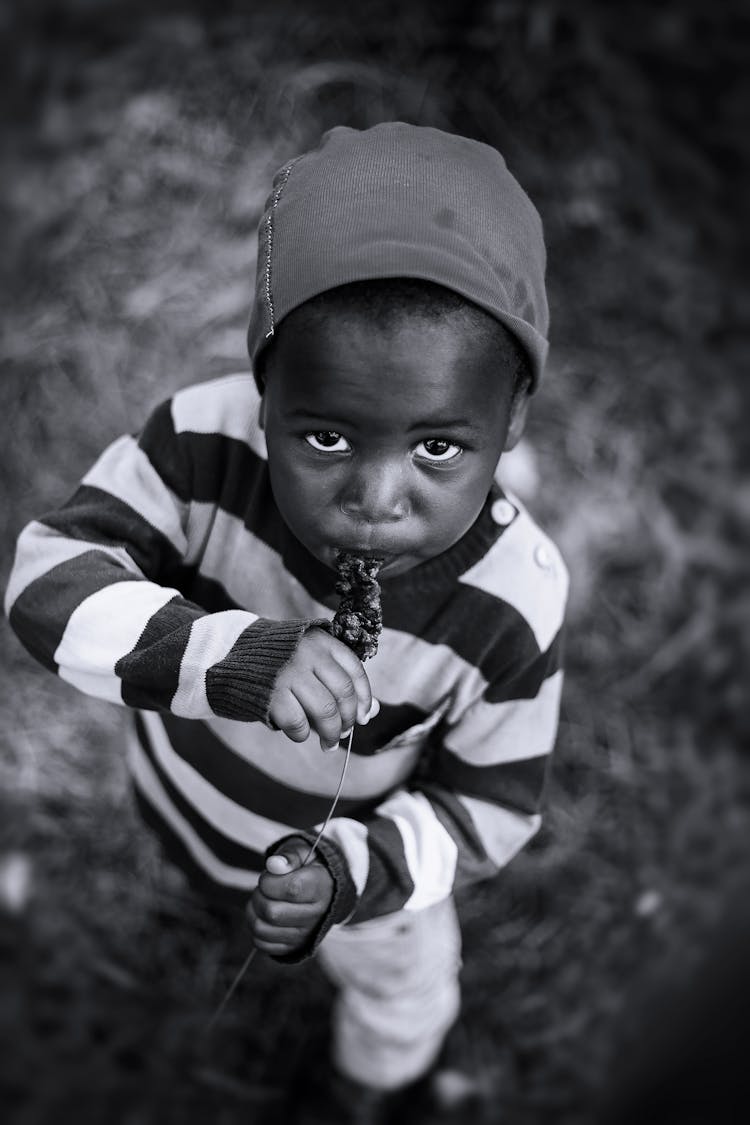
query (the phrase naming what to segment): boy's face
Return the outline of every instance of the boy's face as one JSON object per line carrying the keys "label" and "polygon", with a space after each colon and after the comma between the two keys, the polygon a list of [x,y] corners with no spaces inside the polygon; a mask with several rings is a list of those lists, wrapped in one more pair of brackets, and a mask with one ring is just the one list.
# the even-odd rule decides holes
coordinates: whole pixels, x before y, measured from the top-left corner
{"label": "boy's face", "polygon": [[281,326],[268,360],[262,415],[267,444],[271,484],[278,508],[292,532],[314,556],[333,569],[338,549],[384,555],[383,578],[402,573],[450,548],[472,526],[483,506],[501,453],[515,444],[522,431],[527,402],[525,393],[512,400],[512,373],[498,368],[498,354],[488,338],[473,333],[456,316],[434,322],[416,316],[386,325],[371,324],[363,317],[327,319],[292,316]]}

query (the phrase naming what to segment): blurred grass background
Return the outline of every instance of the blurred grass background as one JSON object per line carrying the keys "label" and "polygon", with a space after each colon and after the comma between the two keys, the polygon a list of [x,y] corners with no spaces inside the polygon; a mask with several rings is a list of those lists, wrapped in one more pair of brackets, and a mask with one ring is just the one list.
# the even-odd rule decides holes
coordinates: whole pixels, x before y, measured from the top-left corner
{"label": "blurred grass background", "polygon": [[[255,228],[274,169],[336,123],[362,127],[394,117],[465,133],[498,146],[542,213],[548,240],[552,338],[551,365],[528,432],[523,480],[532,509],[557,539],[573,572],[567,684],[545,829],[501,878],[461,900],[465,937],[465,1053],[480,1082],[486,1121],[584,1124],[644,1011],[631,1000],[669,978],[686,988],[746,866],[750,823],[747,541],[749,516],[747,338],[739,315],[748,226],[742,224],[748,24],[743,4],[559,4],[552,0],[346,5],[286,2],[149,4],[116,0],[32,0],[2,9],[4,239],[0,466],[4,488],[0,583],[6,584],[15,538],[25,522],[64,499],[108,439],[139,426],[150,409],[177,387],[246,365],[244,343],[255,257]],[[122,712],[77,694],[36,667],[2,623],[1,646],[0,970],[2,974],[0,1082],[7,1120],[26,1125],[69,1119],[143,1125],[211,1119],[218,1125],[283,1117],[282,1093],[297,1065],[325,1032],[330,992],[315,968],[287,969],[258,961],[210,1040],[202,1029],[248,946],[240,922],[205,909],[163,864],[132,810],[121,753]]]}

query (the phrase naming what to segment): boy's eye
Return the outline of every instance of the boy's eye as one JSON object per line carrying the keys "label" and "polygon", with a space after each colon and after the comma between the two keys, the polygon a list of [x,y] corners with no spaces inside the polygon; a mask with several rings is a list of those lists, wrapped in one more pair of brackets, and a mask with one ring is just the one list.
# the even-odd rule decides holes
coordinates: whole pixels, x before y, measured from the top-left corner
{"label": "boy's eye", "polygon": [[458,456],[461,452],[461,447],[458,445],[445,439],[432,438],[421,441],[417,447],[417,454],[427,460],[435,462],[443,462],[448,461]]}
{"label": "boy's eye", "polygon": [[316,450],[322,452],[348,452],[350,447],[346,439],[334,431],[316,431],[305,434],[305,440]]}

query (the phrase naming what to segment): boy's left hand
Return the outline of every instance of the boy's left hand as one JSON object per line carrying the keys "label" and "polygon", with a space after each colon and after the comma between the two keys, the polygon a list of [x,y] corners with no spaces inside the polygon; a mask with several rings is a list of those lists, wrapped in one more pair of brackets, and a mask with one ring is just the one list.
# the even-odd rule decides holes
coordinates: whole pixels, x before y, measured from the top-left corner
{"label": "boy's left hand", "polygon": [[272,956],[286,956],[302,949],[327,911],[333,896],[334,885],[332,876],[323,864],[315,860],[303,867],[304,861],[309,851],[309,845],[301,841],[287,841],[279,852],[268,857],[264,871],[247,907],[254,943],[259,950]]}

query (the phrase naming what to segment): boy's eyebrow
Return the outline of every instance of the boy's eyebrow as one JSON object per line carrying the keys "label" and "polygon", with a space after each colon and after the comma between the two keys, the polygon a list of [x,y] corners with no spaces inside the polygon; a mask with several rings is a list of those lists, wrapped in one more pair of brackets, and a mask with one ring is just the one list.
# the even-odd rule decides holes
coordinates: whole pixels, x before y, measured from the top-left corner
{"label": "boy's eyebrow", "polygon": [[[473,432],[478,429],[476,422],[463,418],[444,418],[439,416],[434,418],[427,417],[422,420],[413,423],[407,427],[407,432],[415,432],[420,430],[439,429],[462,429]],[[336,415],[332,413],[322,413],[311,409],[297,408],[287,412],[287,417],[292,420],[297,419],[330,423],[336,421]]]}
{"label": "boy's eyebrow", "polygon": [[320,421],[331,421],[333,416],[329,413],[324,413],[302,407],[284,411],[287,418],[292,419],[302,419]]}
{"label": "boy's eyebrow", "polygon": [[436,417],[434,418],[425,418],[424,420],[414,423],[408,427],[408,432],[432,428],[435,429],[464,429],[473,431],[477,429],[476,423],[468,419],[462,418],[452,418]]}

